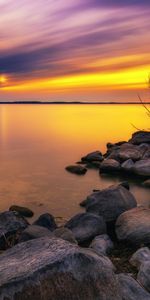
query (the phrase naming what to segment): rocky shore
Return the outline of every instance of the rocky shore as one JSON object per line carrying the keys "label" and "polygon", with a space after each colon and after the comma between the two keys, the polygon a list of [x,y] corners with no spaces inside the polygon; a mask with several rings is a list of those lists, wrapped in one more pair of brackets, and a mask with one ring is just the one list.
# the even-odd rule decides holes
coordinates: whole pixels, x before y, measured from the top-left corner
{"label": "rocky shore", "polygon": [[[98,300],[150,300],[150,209],[138,205],[136,200],[130,189],[128,182],[123,182],[106,188],[102,190],[97,190],[88,195],[80,204],[85,211],[74,216],[62,226],[58,226],[55,218],[49,213],[42,214],[32,225],[26,218],[32,217],[33,213],[30,209],[14,205],[7,211],[0,213],[0,300]],[[100,174],[104,172],[114,174],[121,173],[139,177],[141,182],[146,188],[150,186],[150,132],[141,131],[135,133],[128,142],[119,142],[115,144],[108,143],[105,155],[99,151],[95,151],[83,157],[77,164],[66,167],[67,171],[80,175],[85,175],[89,168],[93,167],[98,169]]]}

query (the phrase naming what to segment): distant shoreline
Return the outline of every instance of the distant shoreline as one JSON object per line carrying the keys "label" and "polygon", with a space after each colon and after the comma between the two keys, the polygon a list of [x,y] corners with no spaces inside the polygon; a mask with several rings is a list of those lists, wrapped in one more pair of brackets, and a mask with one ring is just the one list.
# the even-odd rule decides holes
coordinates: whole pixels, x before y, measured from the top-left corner
{"label": "distant shoreline", "polygon": [[[142,103],[138,102],[85,102],[75,101],[71,102],[57,101],[50,102],[46,101],[9,101],[1,101],[0,104],[10,104],[8,105],[17,104],[33,104],[31,105],[36,104],[37,106],[37,104],[41,105],[46,104],[51,105],[55,104],[56,105],[134,105],[132,104],[136,105],[138,104],[142,105]],[[150,104],[150,102],[144,102],[144,104]]]}

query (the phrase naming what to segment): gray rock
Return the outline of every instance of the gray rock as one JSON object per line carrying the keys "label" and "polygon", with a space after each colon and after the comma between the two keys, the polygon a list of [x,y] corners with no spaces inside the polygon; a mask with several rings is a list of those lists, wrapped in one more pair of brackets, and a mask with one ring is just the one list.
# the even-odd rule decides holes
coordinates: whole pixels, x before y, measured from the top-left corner
{"label": "gray rock", "polygon": [[68,172],[73,173],[79,175],[84,175],[87,171],[88,170],[84,167],[80,165],[69,165],[71,166],[67,166],[66,169]]}
{"label": "gray rock", "polygon": [[134,207],[136,207],[137,204],[135,199],[133,195],[125,188],[121,185],[114,185],[112,186],[107,188],[103,190],[96,192],[95,192],[88,196],[86,200],[80,204],[86,206],[86,208],[87,212],[88,212],[103,216],[106,221],[108,222],[115,221],[119,215],[123,213],[125,211],[130,209]]}
{"label": "gray rock", "polygon": [[50,230],[51,231],[55,230],[57,227],[55,220],[53,216],[54,215],[48,214],[50,213],[47,213],[40,215],[38,219],[32,224],[35,225],[36,225],[44,227]]}
{"label": "gray rock", "polygon": [[103,163],[102,161],[99,168],[100,170],[100,172],[114,172],[118,171],[116,172],[120,171],[120,163],[114,159],[105,159],[104,161],[103,159]]}
{"label": "gray rock", "polygon": [[22,231],[26,228],[29,224],[21,215],[16,212],[10,211],[5,211],[7,212],[0,213],[0,249],[4,249],[6,246],[7,242],[7,238],[8,238],[12,235]]}
{"label": "gray rock", "polygon": [[133,172],[137,175],[142,176],[150,177],[150,159],[143,159],[145,160],[141,160],[135,163],[133,168]]}
{"label": "gray rock", "polygon": [[116,232],[117,236],[120,241],[126,241],[134,245],[139,246],[143,244],[145,245],[149,245],[150,243],[150,209],[147,209],[142,207],[139,207],[132,209],[125,212],[118,217],[116,224]]}
{"label": "gray rock", "polygon": [[143,247],[139,249],[132,255],[131,259],[130,257],[130,262],[131,264],[139,269],[141,265],[142,264],[148,262],[146,261],[150,261],[150,249],[147,247]]}
{"label": "gray rock", "polygon": [[116,147],[116,146],[112,148],[112,150],[108,157],[109,159],[113,159],[117,160],[121,162],[123,162],[129,159],[133,159],[131,160],[136,161],[142,158],[144,150],[130,143],[125,143],[120,146]]}
{"label": "gray rock", "polygon": [[101,234],[106,233],[106,225],[104,220],[103,217],[94,215],[95,214],[87,213],[79,213],[69,220],[65,225],[65,227],[69,228],[73,233],[76,239],[79,243],[81,243],[89,241],[95,237],[96,236]]}
{"label": "gray rock", "polygon": [[150,294],[144,289],[141,286],[138,282],[129,275],[125,274],[121,274],[117,275],[118,280],[119,280],[121,292],[122,294],[122,300],[150,300]]}
{"label": "gray rock", "polygon": [[32,217],[33,216],[33,212],[28,208],[16,205],[12,205],[9,209],[11,211],[15,211],[19,213],[21,215],[25,217]]}
{"label": "gray rock", "polygon": [[75,245],[61,239],[51,238],[42,238],[22,243],[17,245],[0,256],[0,300],[34,300],[32,299],[41,300],[47,299],[64,300],[122,300],[118,284],[118,281],[111,267],[109,267],[103,256],[99,256],[89,250],[81,248]]}
{"label": "gray rock", "polygon": [[121,164],[121,169],[126,172],[131,172],[129,173],[133,172],[134,163],[132,159],[129,159],[127,160]]}
{"label": "gray rock", "polygon": [[23,242],[34,239],[39,238],[46,236],[50,238],[53,236],[52,232],[46,228],[45,228],[41,226],[35,225],[31,225],[27,227],[22,233],[19,239],[19,242]]}
{"label": "gray rock", "polygon": [[101,162],[103,159],[102,153],[99,151],[95,151],[93,152],[92,152],[81,158],[82,161],[92,162],[93,161],[97,161]]}
{"label": "gray rock", "polygon": [[138,131],[134,133],[133,132],[132,138],[128,141],[133,144],[138,145],[142,143],[150,143],[150,131]]}
{"label": "gray rock", "polygon": [[91,245],[90,243],[90,248],[91,248],[99,255],[103,255],[101,254],[106,255],[110,253],[110,252],[114,247],[113,243],[107,234],[103,234],[103,235],[96,236],[92,241]]}
{"label": "gray rock", "polygon": [[54,236],[58,238],[61,238],[72,243],[78,244],[77,243],[77,242],[72,231],[67,228],[63,227],[59,227],[61,228],[58,228],[54,231],[53,232]]}
{"label": "gray rock", "polygon": [[141,184],[145,187],[150,188],[150,179],[148,179],[146,180]]}
{"label": "gray rock", "polygon": [[137,276],[137,279],[142,286],[150,293],[150,261],[146,261],[145,263],[141,264],[140,269]]}

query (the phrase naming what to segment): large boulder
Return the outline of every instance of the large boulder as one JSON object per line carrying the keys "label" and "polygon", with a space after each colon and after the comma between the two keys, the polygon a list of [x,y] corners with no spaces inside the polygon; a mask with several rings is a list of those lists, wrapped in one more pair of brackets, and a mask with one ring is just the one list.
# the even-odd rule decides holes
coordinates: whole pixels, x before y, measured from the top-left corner
{"label": "large boulder", "polygon": [[150,159],[143,159],[141,160],[136,162],[133,167],[133,172],[137,175],[141,176],[150,177]]}
{"label": "large boulder", "polygon": [[122,300],[150,300],[150,294],[144,289],[142,287],[138,282],[129,275],[121,273],[117,276],[120,284],[121,292],[122,296]]}
{"label": "large boulder", "polygon": [[137,206],[137,205],[136,201],[134,197],[126,188],[121,185],[114,185],[112,186],[100,191],[92,193],[93,194],[89,195],[85,201],[80,204],[86,207],[87,212],[93,213],[98,215],[103,216],[106,222],[111,222],[116,220],[118,216],[127,210]]}
{"label": "large boulder", "polygon": [[90,213],[79,213],[69,220],[65,225],[65,227],[69,228],[73,233],[76,239],[79,243],[81,243],[89,241],[95,237],[96,236],[101,234],[106,233],[106,225],[104,220],[102,216],[98,216]]}
{"label": "large boulder", "polygon": [[138,245],[139,246],[143,244],[146,245],[150,245],[150,209],[141,207],[137,207],[137,208],[132,209],[125,212],[118,217],[116,224],[116,232],[117,236],[120,241],[126,241],[136,246]]}
{"label": "large boulder", "polygon": [[13,235],[24,230],[29,224],[21,215],[16,212],[10,211],[5,211],[7,212],[0,213],[0,249],[5,249],[3,248],[7,247],[7,239],[8,239]]}
{"label": "large boulder", "polygon": [[105,172],[103,173],[108,172],[116,172],[120,171],[120,163],[114,159],[105,159],[104,161],[103,159],[103,163],[102,161],[99,168],[100,170],[100,172]]}
{"label": "large boulder", "polygon": [[35,225],[31,225],[29,226],[24,230],[20,236],[19,241],[19,242],[23,242],[34,239],[39,238],[46,236],[50,238],[53,236],[51,231],[46,228],[45,228],[41,226]]}
{"label": "large boulder", "polygon": [[142,143],[150,143],[150,131],[138,131],[134,133],[133,132],[132,138],[128,141],[133,144],[138,145]]}
{"label": "large boulder", "polygon": [[84,167],[80,165],[70,165],[66,167],[66,170],[71,173],[79,175],[83,175],[87,172],[87,168]]}
{"label": "large boulder", "polygon": [[129,159],[133,159],[131,160],[136,161],[142,158],[143,154],[145,151],[145,149],[142,149],[138,146],[134,145],[130,143],[125,143],[120,146],[116,146],[112,147],[110,152],[107,158],[112,159],[114,159],[120,162],[123,162]]}
{"label": "large boulder", "polygon": [[41,215],[40,215],[38,219],[32,224],[35,225],[36,225],[44,227],[51,231],[55,230],[57,227],[55,220],[53,216],[54,215],[48,214],[50,213],[46,213]]}
{"label": "large boulder", "polygon": [[35,214],[32,212],[33,211],[28,208],[16,205],[12,205],[9,209],[11,211],[16,211],[17,212],[24,217],[28,217],[29,218],[33,216]]}
{"label": "large boulder", "polygon": [[14,300],[42,300],[46,299],[65,300],[122,300],[118,284],[118,281],[111,266],[107,264],[105,257],[97,255],[91,251],[77,246],[61,239],[51,238],[53,239],[43,238],[22,243],[17,245],[0,256],[0,300]]}
{"label": "large boulder", "polygon": [[84,162],[88,162],[97,161],[101,162],[103,159],[102,153],[99,151],[95,151],[93,152],[92,152],[81,158],[82,161]]}
{"label": "large boulder", "polygon": [[109,254],[114,247],[113,243],[107,234],[103,234],[103,235],[96,236],[92,241],[90,245],[90,249],[91,248],[99,255],[105,255]]}

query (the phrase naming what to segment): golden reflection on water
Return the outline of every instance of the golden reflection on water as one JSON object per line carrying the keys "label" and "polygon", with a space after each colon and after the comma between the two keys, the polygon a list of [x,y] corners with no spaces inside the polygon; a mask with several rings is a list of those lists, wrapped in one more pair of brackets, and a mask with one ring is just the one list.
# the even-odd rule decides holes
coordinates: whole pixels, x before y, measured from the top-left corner
{"label": "golden reflection on water", "polygon": [[[107,142],[116,142],[122,140],[128,140],[135,129],[130,123],[141,129],[149,127],[148,118],[144,109],[141,105],[0,105],[0,197],[1,201],[0,205],[0,209],[6,209],[12,204],[16,203],[29,206],[38,214],[48,210],[56,215],[69,216],[78,211],[79,211],[78,203],[85,198],[88,193],[94,188],[102,188],[119,180],[115,178],[100,178],[97,171],[91,170],[82,178],[67,173],[64,169],[67,164],[73,163],[80,159],[80,157],[90,151],[99,149],[104,152],[105,151]],[[139,201],[147,202],[148,196],[148,191],[142,188],[138,187],[133,182],[133,190],[136,195],[140,195]]]}

